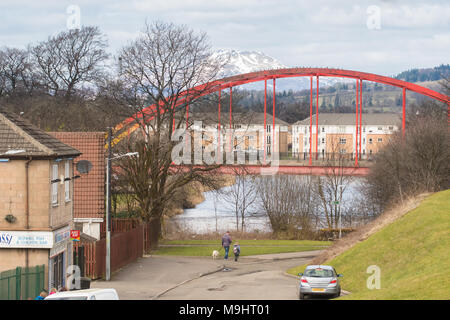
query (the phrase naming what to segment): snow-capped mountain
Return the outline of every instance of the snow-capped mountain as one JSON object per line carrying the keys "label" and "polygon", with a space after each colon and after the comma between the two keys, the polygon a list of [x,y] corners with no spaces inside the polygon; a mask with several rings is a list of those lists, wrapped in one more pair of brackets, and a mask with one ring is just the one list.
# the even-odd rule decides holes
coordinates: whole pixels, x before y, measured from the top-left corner
{"label": "snow-capped mountain", "polygon": [[212,57],[217,60],[226,63],[220,73],[219,77],[226,77],[239,74],[253,72],[262,70],[284,68],[288,67],[277,60],[258,51],[248,51],[226,50],[219,50],[213,53]]}
{"label": "snow-capped mountain", "polygon": [[[218,78],[222,78],[240,74],[265,70],[274,69],[287,68],[291,67],[282,63],[276,59],[265,54],[259,51],[220,50],[213,52],[212,57],[225,64],[218,76]],[[278,79],[276,83],[276,90],[295,90],[310,89],[310,78],[302,77],[297,78],[292,78]],[[320,82],[318,86],[331,86],[340,81],[348,82],[348,80],[328,77],[319,77]],[[244,85],[241,87],[250,90],[263,90],[265,85],[261,82],[252,83]],[[315,88],[316,84],[315,79],[314,80],[313,87]],[[271,81],[267,84],[271,86]]]}

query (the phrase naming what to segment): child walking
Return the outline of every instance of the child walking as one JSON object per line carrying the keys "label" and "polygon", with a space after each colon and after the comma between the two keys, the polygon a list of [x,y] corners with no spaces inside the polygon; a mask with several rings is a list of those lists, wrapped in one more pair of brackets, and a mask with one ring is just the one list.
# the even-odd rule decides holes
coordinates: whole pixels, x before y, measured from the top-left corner
{"label": "child walking", "polygon": [[235,257],[235,261],[237,261],[240,254],[240,246],[238,242],[237,242],[234,244],[233,251]]}

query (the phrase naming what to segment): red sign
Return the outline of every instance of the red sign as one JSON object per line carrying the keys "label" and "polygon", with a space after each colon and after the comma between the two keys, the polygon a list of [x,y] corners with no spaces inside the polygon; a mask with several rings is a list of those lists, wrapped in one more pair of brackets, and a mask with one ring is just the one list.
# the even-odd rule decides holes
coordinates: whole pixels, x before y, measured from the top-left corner
{"label": "red sign", "polygon": [[70,236],[72,241],[80,241],[80,230],[71,230],[70,232]]}

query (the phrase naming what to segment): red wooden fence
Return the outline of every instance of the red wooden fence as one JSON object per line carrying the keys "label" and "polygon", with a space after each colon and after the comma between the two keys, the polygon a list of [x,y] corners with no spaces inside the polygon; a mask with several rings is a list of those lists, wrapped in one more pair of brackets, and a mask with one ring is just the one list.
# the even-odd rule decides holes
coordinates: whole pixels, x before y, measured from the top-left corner
{"label": "red wooden fence", "polygon": [[[151,245],[150,240],[150,235],[151,229],[149,224],[138,224],[138,221],[134,219],[116,219],[112,219],[111,254],[111,272],[115,271],[135,260],[150,250]],[[93,279],[97,279],[104,276],[106,267],[106,238],[93,242],[78,242],[74,244],[74,251],[77,252],[80,246],[84,246],[85,268],[85,276]]]}

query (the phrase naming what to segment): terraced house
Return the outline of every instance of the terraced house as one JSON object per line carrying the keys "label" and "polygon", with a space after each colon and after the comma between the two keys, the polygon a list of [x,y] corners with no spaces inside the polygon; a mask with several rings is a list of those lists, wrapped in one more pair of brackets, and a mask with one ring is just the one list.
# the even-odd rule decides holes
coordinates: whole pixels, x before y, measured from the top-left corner
{"label": "terraced house", "polygon": [[[312,118],[312,128],[310,128],[310,118],[305,119],[297,122],[292,125],[292,152],[294,157],[301,156],[316,152],[316,141],[317,141],[317,150],[319,158],[334,153],[355,155],[357,146],[356,141],[356,114],[332,113],[319,113],[318,128],[318,132],[316,128],[316,114]],[[399,129],[401,122],[401,115],[392,113],[373,113],[369,114],[362,114],[361,133],[361,148],[358,141],[358,151],[363,159],[370,158],[370,155],[377,153],[389,140],[394,132]]]}
{"label": "terraced house", "polygon": [[[73,227],[73,192],[74,170],[72,161],[82,153],[35,127],[20,117],[11,113],[0,111],[0,271],[4,271],[22,267],[26,268],[44,265],[44,274],[45,278],[44,287],[48,288],[66,286],[66,268],[71,264],[72,256],[72,243],[70,239],[70,231]],[[21,299],[28,298],[22,295]]]}

